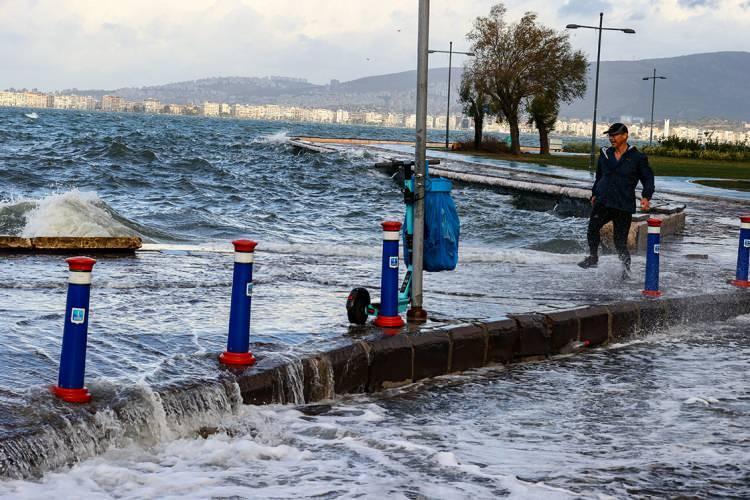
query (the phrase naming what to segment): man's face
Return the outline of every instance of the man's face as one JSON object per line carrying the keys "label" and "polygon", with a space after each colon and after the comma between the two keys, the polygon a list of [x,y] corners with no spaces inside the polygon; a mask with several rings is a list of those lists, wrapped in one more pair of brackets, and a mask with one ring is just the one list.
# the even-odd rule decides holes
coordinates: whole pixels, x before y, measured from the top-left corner
{"label": "man's face", "polygon": [[618,148],[623,144],[627,143],[628,135],[627,133],[618,133],[609,135],[609,141],[613,147]]}

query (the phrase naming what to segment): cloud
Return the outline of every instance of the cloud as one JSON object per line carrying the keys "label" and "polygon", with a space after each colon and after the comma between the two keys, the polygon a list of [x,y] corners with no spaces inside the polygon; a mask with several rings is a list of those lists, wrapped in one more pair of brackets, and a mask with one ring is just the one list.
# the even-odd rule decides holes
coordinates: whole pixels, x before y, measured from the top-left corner
{"label": "cloud", "polygon": [[692,9],[696,8],[705,7],[714,8],[718,6],[718,0],[679,0],[679,5],[683,7]]}
{"label": "cloud", "polygon": [[[0,0],[0,87],[37,87],[48,90],[76,87],[113,89],[126,86],[143,86],[215,76],[256,76],[279,75],[304,77],[318,84],[416,68],[417,2],[349,0],[147,0],[65,0],[36,0],[32,1]],[[560,30],[569,22],[595,25],[598,12],[604,12],[606,25],[633,27],[637,35],[607,34],[602,47],[602,59],[638,59],[723,50],[750,50],[750,0],[632,0],[616,3],[611,0],[566,0],[559,9],[550,9],[549,0],[506,0],[509,21],[517,20],[525,11],[538,11],[540,22]],[[488,15],[491,3],[485,0],[456,0],[430,3],[430,48],[447,49],[449,41],[458,52],[470,49],[465,37],[476,17]],[[594,30],[574,30],[569,32],[573,45],[596,57],[596,36]],[[431,67],[447,66],[447,55],[430,58]],[[464,58],[453,55],[453,64],[458,67]]]}
{"label": "cloud", "polygon": [[578,15],[582,15],[593,16],[595,13],[611,11],[612,7],[608,1],[604,0],[567,0],[558,10],[559,15],[563,16]]}

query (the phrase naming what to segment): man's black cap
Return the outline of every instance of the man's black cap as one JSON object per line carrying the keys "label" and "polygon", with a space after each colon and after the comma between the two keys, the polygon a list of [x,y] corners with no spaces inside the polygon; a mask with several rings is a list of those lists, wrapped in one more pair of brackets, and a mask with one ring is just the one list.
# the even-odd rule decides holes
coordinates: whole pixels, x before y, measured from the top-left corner
{"label": "man's black cap", "polygon": [[619,123],[613,123],[605,133],[605,135],[614,135],[622,133],[628,133],[628,129],[624,124],[617,122]]}

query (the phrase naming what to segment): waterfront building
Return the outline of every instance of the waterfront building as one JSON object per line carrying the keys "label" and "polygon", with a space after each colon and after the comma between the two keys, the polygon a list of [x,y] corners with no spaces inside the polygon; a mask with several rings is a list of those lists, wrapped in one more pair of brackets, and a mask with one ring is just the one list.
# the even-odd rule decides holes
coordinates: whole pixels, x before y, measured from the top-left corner
{"label": "waterfront building", "polygon": [[101,111],[118,112],[123,111],[124,105],[123,97],[111,95],[103,95],[101,102]]}
{"label": "waterfront building", "polygon": [[162,106],[159,100],[151,98],[148,98],[143,101],[143,106],[144,112],[149,113],[160,113],[162,110]]}
{"label": "waterfront building", "polygon": [[199,115],[207,117],[218,117],[220,113],[220,103],[204,102],[199,106]]}

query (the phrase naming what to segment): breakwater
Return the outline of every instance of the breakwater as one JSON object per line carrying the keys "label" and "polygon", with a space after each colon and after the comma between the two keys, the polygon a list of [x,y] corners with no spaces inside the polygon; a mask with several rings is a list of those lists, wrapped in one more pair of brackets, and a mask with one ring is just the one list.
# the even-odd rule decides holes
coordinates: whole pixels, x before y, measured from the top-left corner
{"label": "breakwater", "polygon": [[[234,411],[240,404],[262,404],[277,403],[301,405],[332,398],[337,394],[379,391],[442,375],[498,363],[509,364],[543,360],[547,357],[597,346],[658,330],[674,324],[719,321],[750,312],[750,303],[744,290],[655,300],[628,301],[548,313],[515,314],[508,317],[445,328],[408,328],[397,336],[385,337],[374,327],[365,338],[320,353],[291,360],[266,357],[257,349],[259,364],[247,369],[221,367],[217,360],[218,353],[205,354],[200,362],[214,366],[216,377],[171,383],[159,388],[137,386],[121,392],[110,386],[92,387],[95,402],[75,407],[59,403],[59,413],[51,420],[38,417],[35,425],[19,427],[8,425],[0,438],[0,477],[33,477],[134,440],[157,440],[166,437],[213,433],[219,415]],[[53,397],[41,392],[32,396],[32,405],[41,398]]]}

